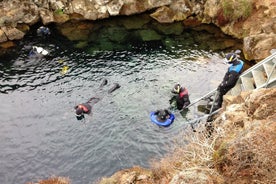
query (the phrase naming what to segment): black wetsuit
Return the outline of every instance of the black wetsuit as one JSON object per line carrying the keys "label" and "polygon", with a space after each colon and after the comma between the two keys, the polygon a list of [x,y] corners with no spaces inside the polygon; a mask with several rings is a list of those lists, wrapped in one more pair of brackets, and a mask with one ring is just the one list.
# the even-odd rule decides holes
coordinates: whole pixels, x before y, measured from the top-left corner
{"label": "black wetsuit", "polygon": [[177,109],[180,110],[185,109],[190,103],[188,91],[186,88],[181,88],[180,92],[176,97]]}
{"label": "black wetsuit", "polygon": [[169,117],[170,119],[170,115],[171,113],[166,109],[164,110],[158,110],[154,112],[154,115],[156,115],[158,120],[158,121],[163,122],[167,120]]}
{"label": "black wetsuit", "polygon": [[[82,114],[90,114],[92,109],[92,106],[99,102],[102,99],[99,97],[93,97],[91,98],[85,103],[80,104],[76,106],[75,105],[76,115],[77,119],[80,120],[84,118],[84,115]],[[117,89],[121,87],[118,83],[114,83],[114,84],[108,91],[108,93],[111,93]],[[102,89],[108,82],[105,78],[100,86],[100,89]]]}
{"label": "black wetsuit", "polygon": [[218,96],[216,100],[216,106],[214,110],[215,110],[221,107],[223,99],[223,95],[225,95],[230,89],[234,87],[242,71],[243,67],[244,64],[242,60],[235,60],[232,65],[229,67],[227,72],[224,77],[222,82],[221,83],[217,88]]}

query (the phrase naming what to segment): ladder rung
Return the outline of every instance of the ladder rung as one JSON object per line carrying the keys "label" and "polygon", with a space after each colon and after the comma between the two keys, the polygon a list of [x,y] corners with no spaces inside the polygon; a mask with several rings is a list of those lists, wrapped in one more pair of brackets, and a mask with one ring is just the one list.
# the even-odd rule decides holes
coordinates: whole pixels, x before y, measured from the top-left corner
{"label": "ladder rung", "polygon": [[269,82],[267,83],[271,83],[275,81],[276,79],[276,73],[275,69],[276,63],[276,58],[273,58],[271,61],[271,63],[265,64],[264,65],[265,68],[268,68],[266,69],[267,71],[267,77],[269,78]]}
{"label": "ladder rung", "polygon": [[242,84],[243,88],[243,91],[246,91],[255,89],[254,85],[254,81],[252,77],[241,77]]}
{"label": "ladder rung", "polygon": [[270,83],[276,80],[276,71],[274,67],[274,70],[269,79],[269,83]]}
{"label": "ladder rung", "polygon": [[257,69],[252,71],[253,78],[255,82],[256,88],[262,87],[266,82],[266,79],[265,72]]}
{"label": "ladder rung", "polygon": [[266,73],[267,79],[273,70],[273,62],[271,63],[272,62],[268,62],[263,64],[263,65]]}

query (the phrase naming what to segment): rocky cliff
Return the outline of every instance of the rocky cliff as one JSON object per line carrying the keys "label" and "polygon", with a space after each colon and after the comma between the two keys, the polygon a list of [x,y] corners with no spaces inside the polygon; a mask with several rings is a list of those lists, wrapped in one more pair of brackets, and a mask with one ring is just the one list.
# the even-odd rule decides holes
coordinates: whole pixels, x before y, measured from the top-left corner
{"label": "rocky cliff", "polygon": [[275,0],[223,0],[219,1],[215,0],[125,0],[2,0],[0,3],[0,41],[3,47],[13,45],[11,41],[23,38],[33,24],[40,22],[45,25],[52,23],[59,25],[72,20],[89,20],[93,21],[101,19],[106,19],[115,16],[126,16],[148,12],[152,18],[161,23],[181,22],[187,27],[192,27],[199,24],[213,24],[219,27],[224,33],[243,40],[243,52],[247,60],[260,60],[270,55],[271,49],[276,49],[276,4]]}

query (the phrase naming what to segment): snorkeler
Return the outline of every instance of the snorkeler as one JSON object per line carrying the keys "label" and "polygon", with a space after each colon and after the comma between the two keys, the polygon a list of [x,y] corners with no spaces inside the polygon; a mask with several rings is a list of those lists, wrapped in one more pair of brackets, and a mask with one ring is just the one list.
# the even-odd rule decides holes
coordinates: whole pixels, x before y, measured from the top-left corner
{"label": "snorkeler", "polygon": [[32,46],[31,50],[30,51],[28,56],[30,57],[28,58],[42,58],[44,56],[48,55],[49,53],[48,51],[41,47],[36,46]]}
{"label": "snorkeler", "polygon": [[[92,105],[91,106],[92,102],[93,102],[93,104],[95,104],[101,99],[94,97],[93,97],[90,99],[85,103],[80,104],[74,107],[75,111],[75,113],[77,120],[82,120],[84,118],[84,114],[90,114],[92,109]],[[94,102],[93,101],[94,100]]]}
{"label": "snorkeler", "polygon": [[175,94],[177,95],[173,97],[170,101],[170,104],[175,98],[176,102],[176,105],[178,110],[183,110],[187,109],[188,105],[189,107],[190,101],[189,96],[187,88],[184,87],[179,84],[176,84],[172,90],[171,92],[174,94]]}
{"label": "snorkeler", "polygon": [[[101,100],[101,98],[97,97],[92,97],[85,103],[80,104],[74,107],[75,111],[75,113],[77,120],[83,120],[81,119],[85,118],[84,114],[90,114],[92,110],[92,103],[93,105],[95,104]],[[113,92],[121,87],[118,83],[114,83],[114,85],[108,90],[108,94],[112,93]],[[108,81],[105,79],[104,79],[100,86],[100,90],[103,86],[107,85]]]}
{"label": "snorkeler", "polygon": [[171,117],[170,116],[171,113],[166,109],[163,110],[163,109],[160,110],[158,110],[154,112],[154,116],[155,114],[157,119],[159,122],[164,122]]}
{"label": "snorkeler", "polygon": [[44,26],[40,26],[37,30],[37,35],[40,36],[49,36],[51,33],[49,28]]}

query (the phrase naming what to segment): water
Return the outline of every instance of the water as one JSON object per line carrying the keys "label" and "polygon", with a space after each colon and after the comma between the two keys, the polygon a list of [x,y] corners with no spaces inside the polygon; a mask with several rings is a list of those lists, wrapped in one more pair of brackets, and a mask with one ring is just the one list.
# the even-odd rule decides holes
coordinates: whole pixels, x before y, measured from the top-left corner
{"label": "water", "polygon": [[[61,38],[49,39],[42,42],[30,36],[21,42],[11,56],[3,58],[0,65],[1,87],[0,99],[1,103],[0,114],[1,118],[0,141],[0,183],[7,184],[15,184],[47,178],[51,176],[68,176],[74,184],[90,183],[104,176],[109,176],[118,170],[138,165],[149,168],[149,160],[153,158],[159,158],[164,155],[177,132],[190,127],[185,125],[186,120],[195,116],[193,107],[184,119],[177,110],[175,113],[176,119],[169,128],[160,128],[150,122],[149,114],[153,110],[169,107],[170,91],[175,83],[179,82],[185,85],[189,90],[191,101],[212,90],[219,84],[228,66],[222,63],[222,58],[218,53],[180,45],[174,48],[166,48],[158,43],[133,45],[131,50],[90,52],[75,49],[67,42]],[[83,103],[93,96],[102,98],[100,102],[94,105],[92,116],[86,116],[85,121],[76,121],[73,107],[79,103]],[[29,51],[24,45],[38,45],[50,51],[51,57],[34,60],[28,60],[27,56]],[[122,87],[111,94],[107,94],[107,90],[116,82]],[[98,88],[103,78],[107,79],[109,83],[101,91]],[[67,73],[64,67],[68,67]]]}

